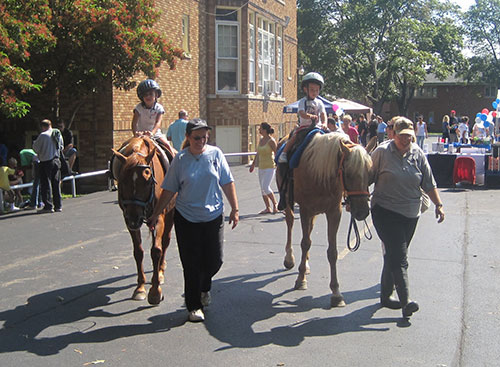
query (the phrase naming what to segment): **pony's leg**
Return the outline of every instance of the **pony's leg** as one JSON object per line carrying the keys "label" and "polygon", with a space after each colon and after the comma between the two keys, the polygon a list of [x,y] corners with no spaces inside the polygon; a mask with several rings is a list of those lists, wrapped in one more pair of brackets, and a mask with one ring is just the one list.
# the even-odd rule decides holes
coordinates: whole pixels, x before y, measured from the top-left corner
{"label": "pony's leg", "polygon": [[162,291],[160,285],[160,273],[162,264],[161,259],[163,258],[162,243],[162,239],[164,231],[164,215],[160,215],[157,223],[155,227],[155,232],[156,232],[153,236],[153,241],[151,249],[151,255],[153,267],[153,275],[151,281],[151,287],[148,293],[148,302],[153,305],[157,305],[163,300],[163,296]]}
{"label": "pony's leg", "polygon": [[299,290],[303,290],[307,289],[307,281],[306,276],[308,264],[309,255],[309,251],[312,243],[310,236],[314,223],[314,215],[309,215],[306,211],[301,209],[300,211],[302,231],[303,236],[301,242],[301,262],[299,266],[299,273],[297,279],[295,283],[295,289]]}
{"label": "pony's leg", "polygon": [[341,208],[337,208],[326,213],[328,225],[328,246],[327,255],[330,266],[331,279],[330,282],[330,288],[332,292],[331,301],[331,307],[343,307],[346,305],[343,297],[339,289],[339,281],[338,283],[336,264],[337,266],[338,253],[336,239],[341,217]]}
{"label": "pony's leg", "polygon": [[292,241],[292,233],[294,221],[294,217],[293,208],[291,208],[288,205],[285,210],[285,217],[287,225],[287,239],[285,247],[285,254],[284,265],[286,269],[290,269],[294,267],[295,263],[295,260],[293,252]]}
{"label": "pony's leg", "polygon": [[144,251],[142,247],[141,236],[140,230],[129,230],[132,239],[133,245],[133,252],[137,270],[138,277],[137,280],[137,286],[133,293],[132,300],[142,300],[146,299],[146,292],[145,287],[146,279],[144,271],[143,264]]}
{"label": "pony's leg", "polygon": [[162,253],[160,263],[159,280],[160,284],[164,284],[164,276],[166,268],[166,261],[165,259],[166,255],[166,251],[169,246],[171,239],[171,232],[173,225],[173,217],[174,211],[170,210],[165,214],[164,225],[164,229],[162,239]]}

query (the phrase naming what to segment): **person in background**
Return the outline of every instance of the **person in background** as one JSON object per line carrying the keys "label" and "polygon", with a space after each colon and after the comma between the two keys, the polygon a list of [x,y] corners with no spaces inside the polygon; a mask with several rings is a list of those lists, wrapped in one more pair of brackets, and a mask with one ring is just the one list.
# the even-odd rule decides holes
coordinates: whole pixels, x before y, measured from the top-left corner
{"label": "person in background", "polygon": [[234,229],[239,221],[239,211],[234,180],[223,152],[218,148],[207,144],[209,137],[208,133],[211,128],[204,120],[196,118],[189,121],[186,127],[186,137],[183,148],[174,158],[162,184],[162,193],[147,223],[153,231],[159,215],[176,196],[174,222],[178,246],[184,274],[185,301],[188,312],[188,320],[192,322],[204,321],[205,317],[203,310],[210,302],[210,293],[213,277],[219,270],[222,265],[224,234],[224,206],[222,193],[223,191],[231,207],[229,222]]}
{"label": "person in background", "polygon": [[450,118],[448,115],[444,115],[442,121],[442,134],[441,138],[443,141],[445,143],[450,141]]}
{"label": "person in background", "polygon": [[417,119],[418,120],[415,126],[415,130],[417,142],[417,144],[422,150],[423,148],[424,142],[425,140],[428,136],[427,126],[426,122],[423,121],[423,116],[419,115]]}
{"label": "person in background", "polygon": [[77,155],[77,151],[74,145],[74,139],[73,134],[70,130],[66,128],[65,121],[60,117],[57,122],[56,126],[60,131],[62,135],[64,145],[63,152],[64,157],[59,157],[62,159],[67,159],[70,171],[73,171],[73,168]]}
{"label": "person in background", "polygon": [[352,126],[352,118],[350,115],[346,114],[343,117],[342,122],[343,120],[342,127],[344,133],[348,135],[350,140],[354,143],[358,144],[358,137],[359,133],[358,133],[357,129]]}
{"label": "person in background", "polygon": [[19,154],[20,156],[21,166],[27,170],[25,171],[31,170],[32,185],[31,190],[31,194],[29,202],[27,209],[41,208],[43,204],[40,193],[40,162],[36,153],[33,149],[22,149]]}
{"label": "person in background", "polygon": [[379,144],[383,142],[385,138],[387,124],[384,122],[381,116],[377,116],[377,124],[378,122],[377,131],[377,141]]}
{"label": "person in background", "polygon": [[467,116],[462,116],[461,121],[457,129],[457,133],[459,138],[459,142],[462,144],[468,144],[469,140],[469,117]]}
{"label": "person in background", "polygon": [[61,133],[52,135],[59,130],[52,128],[51,120],[45,119],[41,121],[40,126],[42,131],[33,144],[33,149],[37,154],[40,161],[40,187],[41,195],[44,206],[38,213],[49,213],[62,211],[62,201],[60,184],[61,180],[61,173],[60,169],[61,165],[59,155],[60,148],[64,145]]}
{"label": "person in background", "polygon": [[[328,128],[330,132],[342,132],[343,134],[343,131],[340,125],[339,124],[338,120],[334,120],[336,115],[333,116],[335,117],[329,117],[327,120],[327,128]],[[338,119],[338,117],[336,118]]]}
{"label": "person in background", "polygon": [[187,117],[188,119],[188,114],[186,110],[183,109],[179,111],[178,116],[179,118],[172,123],[168,128],[167,133],[167,139],[172,142],[174,148],[179,152],[182,148],[182,144],[185,138],[186,128],[188,122]]}
{"label": "person in background", "polygon": [[376,115],[374,114],[368,124],[368,134],[367,141],[377,136],[378,120]]}
{"label": "person in background", "polygon": [[[436,187],[430,166],[422,150],[414,142],[415,136],[413,123],[405,117],[395,117],[394,122],[394,139],[377,147],[372,154],[373,165],[370,175],[370,181],[374,183],[374,189],[371,204],[372,219],[378,235],[384,246],[384,263],[381,278],[381,286],[380,299],[382,306],[394,309],[401,308],[403,317],[408,318],[419,309],[418,303],[410,299],[408,276],[408,248],[415,231],[422,208],[422,192],[426,192],[435,206],[435,214],[439,224],[444,220],[443,205]],[[391,297],[395,286],[399,301]]]}
{"label": "person in background", "polygon": [[[16,197],[19,202],[22,201],[22,197],[19,198],[20,194],[20,190],[14,190],[10,187],[22,183],[22,177],[17,176],[17,171],[16,169],[17,165],[17,161],[13,158],[9,158],[7,166],[0,166],[0,190],[3,190],[5,194],[5,202],[9,204],[8,211],[11,212],[20,211],[20,208],[15,205]],[[0,208],[0,211],[3,211],[3,208]]]}
{"label": "person in background", "polygon": [[262,136],[257,147],[257,154],[248,171],[252,173],[257,165],[259,169],[258,173],[261,192],[266,208],[258,214],[277,213],[278,211],[277,206],[278,204],[271,187],[271,183],[275,174],[274,154],[276,153],[277,145],[276,141],[272,136],[274,130],[268,123],[264,122],[260,124],[259,133]]}
{"label": "person in background", "polygon": [[449,131],[449,143],[453,143],[458,142],[457,133],[456,131],[458,127],[459,122],[455,110],[451,110],[450,112]]}
{"label": "person in background", "polygon": [[362,114],[358,116],[357,128],[359,135],[360,143],[364,146],[366,146],[367,142],[368,130],[368,126],[364,115]]}

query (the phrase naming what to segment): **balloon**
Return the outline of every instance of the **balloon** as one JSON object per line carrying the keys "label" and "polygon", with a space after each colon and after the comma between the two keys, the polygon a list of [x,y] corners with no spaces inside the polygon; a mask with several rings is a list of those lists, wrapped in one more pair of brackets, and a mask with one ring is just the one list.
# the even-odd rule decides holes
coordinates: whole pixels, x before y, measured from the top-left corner
{"label": "balloon", "polygon": [[490,114],[487,115],[487,121],[492,122],[493,121],[493,117],[491,111]]}
{"label": "balloon", "polygon": [[487,115],[484,113],[482,113],[480,117],[480,118],[482,121],[486,121],[487,119]]}
{"label": "balloon", "polygon": [[498,104],[495,100],[492,104],[493,108],[496,109],[497,109],[498,105]]}
{"label": "balloon", "polygon": [[495,110],[494,112],[493,110],[492,115],[495,119],[497,115],[496,111]]}
{"label": "balloon", "polygon": [[480,117],[479,116],[475,118],[475,122],[478,123],[480,123],[482,121]]}
{"label": "balloon", "polygon": [[337,112],[336,112],[338,116],[340,116],[344,114],[344,110],[342,108],[338,107]]}
{"label": "balloon", "polygon": [[488,114],[489,112],[489,110],[485,108],[482,110],[482,114]]}
{"label": "balloon", "polygon": [[476,115],[476,117],[480,117],[481,113],[479,111]]}
{"label": "balloon", "polygon": [[490,122],[486,120],[485,122],[484,120],[484,127],[487,128],[490,126]]}
{"label": "balloon", "polygon": [[333,111],[336,112],[337,112],[338,108],[339,110],[339,105],[335,104],[333,104],[332,107]]}
{"label": "balloon", "polygon": [[495,101],[497,104],[500,104],[500,99],[497,98]]}

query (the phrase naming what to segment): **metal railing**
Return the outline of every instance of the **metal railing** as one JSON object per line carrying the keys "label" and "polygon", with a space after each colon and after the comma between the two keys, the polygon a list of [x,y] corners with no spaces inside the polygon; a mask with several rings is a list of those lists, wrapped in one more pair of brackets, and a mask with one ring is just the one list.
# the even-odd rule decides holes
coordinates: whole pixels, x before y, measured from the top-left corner
{"label": "metal railing", "polygon": [[[76,197],[76,180],[82,178],[91,177],[106,174],[110,171],[110,163],[108,160],[108,169],[84,173],[73,175],[68,176],[62,179],[62,181],[71,181],[72,193],[72,197]],[[247,156],[256,155],[256,152],[241,152],[237,153],[227,153],[223,154],[227,157],[242,156]],[[12,190],[28,188],[33,186],[32,182],[10,186]],[[0,213],[4,213],[4,204],[3,191],[4,190],[0,189]],[[110,182],[108,182],[108,187],[110,191],[114,186],[110,178]]]}

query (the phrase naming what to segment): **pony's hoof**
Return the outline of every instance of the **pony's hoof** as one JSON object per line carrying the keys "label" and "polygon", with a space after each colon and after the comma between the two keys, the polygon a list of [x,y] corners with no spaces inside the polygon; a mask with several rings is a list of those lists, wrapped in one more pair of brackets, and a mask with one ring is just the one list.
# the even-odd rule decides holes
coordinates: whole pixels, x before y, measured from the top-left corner
{"label": "pony's hoof", "polygon": [[132,299],[137,301],[141,301],[146,299],[146,293],[145,291],[141,291],[136,290],[133,294]]}
{"label": "pony's hoof", "polygon": [[160,292],[158,293],[153,295],[150,291],[148,295],[148,300],[149,304],[154,305],[159,305],[161,301],[165,300],[164,299],[164,297],[160,290]]}
{"label": "pony's hoof", "polygon": [[311,271],[310,272],[310,267],[308,261],[306,264],[305,274],[308,275],[309,275]]}
{"label": "pony's hoof", "polygon": [[284,267],[288,270],[292,269],[294,267],[295,263],[294,259],[288,260],[285,257],[284,263]]}
{"label": "pony's hoof", "polygon": [[331,299],[331,307],[345,307],[346,305],[346,304],[342,296],[333,296],[332,294]]}
{"label": "pony's hoof", "polygon": [[295,283],[295,290],[306,290],[307,288],[307,281],[305,280],[301,281],[297,280]]}

